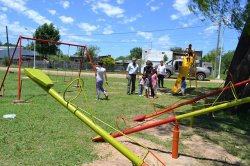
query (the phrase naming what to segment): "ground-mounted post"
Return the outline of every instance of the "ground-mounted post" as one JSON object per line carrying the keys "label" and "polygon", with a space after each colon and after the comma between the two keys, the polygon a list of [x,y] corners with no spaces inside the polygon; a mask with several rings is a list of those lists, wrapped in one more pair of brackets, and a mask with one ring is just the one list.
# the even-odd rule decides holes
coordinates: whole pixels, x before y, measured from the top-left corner
{"label": "ground-mounted post", "polygon": [[176,122],[173,130],[173,137],[172,152],[172,158],[177,159],[178,157],[178,150],[179,136],[179,131],[178,122]]}

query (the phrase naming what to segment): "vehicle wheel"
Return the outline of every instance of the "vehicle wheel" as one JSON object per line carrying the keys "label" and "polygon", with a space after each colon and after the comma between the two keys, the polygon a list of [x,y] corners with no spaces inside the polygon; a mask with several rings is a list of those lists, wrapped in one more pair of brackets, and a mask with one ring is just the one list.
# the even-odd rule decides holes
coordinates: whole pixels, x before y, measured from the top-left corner
{"label": "vehicle wheel", "polygon": [[201,73],[197,73],[197,80],[203,81],[205,78],[205,74]]}
{"label": "vehicle wheel", "polygon": [[171,72],[167,70],[166,73],[165,78],[170,78],[171,74]]}

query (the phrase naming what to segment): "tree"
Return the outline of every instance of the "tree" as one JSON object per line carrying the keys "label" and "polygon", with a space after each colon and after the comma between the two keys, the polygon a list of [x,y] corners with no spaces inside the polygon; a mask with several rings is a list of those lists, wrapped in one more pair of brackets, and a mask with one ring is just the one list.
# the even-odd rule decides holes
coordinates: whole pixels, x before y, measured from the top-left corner
{"label": "tree", "polygon": [[129,60],[129,57],[124,56],[120,56],[115,59],[116,60]]}
{"label": "tree", "polygon": [[185,51],[180,47],[173,47],[169,49],[171,50],[170,51],[176,52],[180,52]]}
{"label": "tree", "polygon": [[[88,49],[90,55],[92,59],[92,60],[97,59],[99,51],[100,51],[100,48],[97,46],[89,46]],[[87,61],[90,61],[88,56]]]}
{"label": "tree", "polygon": [[222,65],[221,63],[223,72],[225,74],[228,69],[229,69],[230,65],[231,62],[234,55],[234,52],[236,51],[229,51],[223,55],[222,58]]}
{"label": "tree", "polygon": [[130,60],[131,59],[134,57],[137,59],[141,59],[142,57],[142,48],[138,47],[136,47],[130,50],[130,55],[128,56]]}
{"label": "tree", "polygon": [[165,62],[169,61],[168,60],[168,56],[165,54],[164,53],[163,60]]}
{"label": "tree", "polygon": [[108,57],[106,58],[102,58],[102,61],[104,65],[111,66],[115,65],[115,61],[112,57]]}
{"label": "tree", "polygon": [[[249,1],[246,1],[245,7],[242,7],[239,0],[207,0],[203,1],[199,0],[193,0],[191,3],[190,8],[194,13],[198,13],[199,10],[202,15],[214,22],[223,23],[227,26],[229,26],[241,31],[241,35],[236,49],[230,65],[228,69],[226,80],[224,86],[226,86],[230,81],[236,83],[248,79],[250,75],[250,44],[249,46],[250,40],[250,6]],[[250,104],[248,103],[235,107],[233,112],[238,114],[239,117],[248,118],[250,117]],[[238,98],[242,98],[250,95],[250,85],[235,87]],[[221,96],[221,100],[227,101],[235,98],[231,91],[227,91]],[[245,111],[239,111],[241,110],[247,110]],[[227,19],[230,18],[230,20]]]}
{"label": "tree", "polygon": [[[48,24],[46,23],[41,26],[39,26],[36,30],[34,34],[34,38],[42,39],[47,40],[59,41],[60,39],[60,37],[59,30],[55,28],[53,24]],[[52,43],[40,42],[36,42],[36,51],[40,53],[39,54],[43,56],[43,58],[47,59],[48,55],[56,55],[58,51],[59,50],[58,45]]]}

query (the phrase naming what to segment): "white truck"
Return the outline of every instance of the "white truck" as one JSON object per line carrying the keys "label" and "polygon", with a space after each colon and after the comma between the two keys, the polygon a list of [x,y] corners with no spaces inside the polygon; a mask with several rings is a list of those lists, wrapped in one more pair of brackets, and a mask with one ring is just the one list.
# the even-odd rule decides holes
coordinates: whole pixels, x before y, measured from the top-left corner
{"label": "white truck", "polygon": [[[168,78],[172,75],[178,75],[179,73],[179,71],[182,65],[183,59],[176,59],[175,61],[171,60],[165,63],[166,69],[166,76],[164,77]],[[203,80],[208,77],[210,76],[210,70],[208,68],[204,67],[196,67],[196,79],[199,80]],[[192,64],[190,71],[190,76],[194,77],[195,75],[195,73],[193,65]]]}

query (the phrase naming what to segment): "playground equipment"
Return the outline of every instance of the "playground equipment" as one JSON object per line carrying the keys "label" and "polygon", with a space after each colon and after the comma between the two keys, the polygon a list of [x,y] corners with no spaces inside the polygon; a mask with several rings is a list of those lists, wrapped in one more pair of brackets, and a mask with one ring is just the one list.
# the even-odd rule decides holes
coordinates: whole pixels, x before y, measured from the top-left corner
{"label": "playground equipment", "polygon": [[[22,45],[22,41],[23,39],[37,41],[35,42],[49,43],[58,45],[59,44],[71,46],[75,46],[81,48],[82,52],[82,58],[86,54],[89,58],[93,69],[95,69],[93,62],[92,64],[92,59],[90,55],[89,54],[87,47],[83,45],[74,44],[63,42],[56,41],[50,40],[46,40],[33,38],[20,36],[19,37],[12,55],[5,73],[1,83],[0,90],[1,91],[3,91],[4,83],[9,70],[10,66],[12,63],[12,62],[17,50],[17,48],[19,49],[18,52],[18,93],[16,103],[20,103],[24,102],[21,99],[21,81],[22,83],[21,77],[21,73],[22,55],[22,50],[23,46]],[[80,63],[79,76],[80,76],[82,69],[83,58],[82,59],[81,57]]]}
{"label": "playground equipment", "polygon": [[182,77],[185,77],[187,79],[188,76],[192,65],[194,60],[195,60],[195,56],[185,56],[183,61],[182,64],[181,68],[180,68],[178,76],[174,85],[172,89],[172,92],[175,93],[176,93],[176,91],[181,85],[181,81]]}
{"label": "playground equipment", "polygon": [[141,159],[129,150],[126,147],[111,136],[103,129],[99,126],[95,124],[92,120],[85,115],[75,106],[69,102],[65,101],[65,99],[53,89],[52,90],[53,83],[51,79],[41,71],[37,69],[25,68],[24,73],[35,82],[48,93],[59,102],[72,113],[76,116],[89,127],[95,132],[103,138],[104,138],[104,140],[108,142],[115,148],[131,161],[133,164],[138,165],[147,166],[147,164]]}
{"label": "playground equipment", "polygon": [[170,106],[170,107],[164,109],[156,112],[152,114],[146,115],[141,115],[134,118],[134,121],[142,121],[147,119],[150,118],[166,113],[179,107],[189,104],[191,104],[197,101],[219,93],[223,91],[227,90],[233,87],[236,87],[244,85],[248,83],[250,83],[250,80],[243,80],[245,81],[239,82],[237,83],[220,89],[205,95],[201,96],[195,98],[179,104]]}
{"label": "playground equipment", "polygon": [[[119,133],[111,134],[111,136],[115,138],[118,137],[122,136],[124,134],[129,134],[133,133],[147,129],[161,125],[172,122],[176,122],[186,118],[197,116],[211,112],[213,112],[228,108],[246,103],[250,102],[250,97],[246,97],[246,98],[235,100],[234,100],[230,102],[221,104],[203,109],[180,115],[172,117],[166,119],[151,123],[152,124],[147,124],[143,126],[138,126],[130,128],[131,129],[123,130],[123,131]],[[98,136],[94,138],[91,140],[95,142],[101,141],[105,141],[104,140],[102,137]]]}

